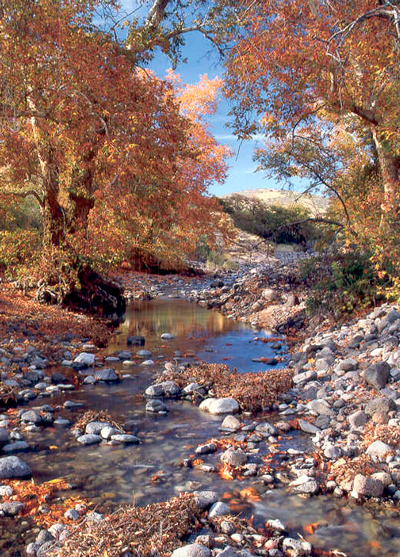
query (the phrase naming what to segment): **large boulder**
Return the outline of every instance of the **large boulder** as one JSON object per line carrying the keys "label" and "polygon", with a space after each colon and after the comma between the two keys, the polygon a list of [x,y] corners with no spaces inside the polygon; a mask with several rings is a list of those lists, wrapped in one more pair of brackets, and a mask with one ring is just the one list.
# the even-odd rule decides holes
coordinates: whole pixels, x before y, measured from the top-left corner
{"label": "large boulder", "polygon": [[31,470],[29,466],[18,457],[14,456],[10,456],[6,457],[0,458],[0,479],[18,478],[22,478],[31,476]]}

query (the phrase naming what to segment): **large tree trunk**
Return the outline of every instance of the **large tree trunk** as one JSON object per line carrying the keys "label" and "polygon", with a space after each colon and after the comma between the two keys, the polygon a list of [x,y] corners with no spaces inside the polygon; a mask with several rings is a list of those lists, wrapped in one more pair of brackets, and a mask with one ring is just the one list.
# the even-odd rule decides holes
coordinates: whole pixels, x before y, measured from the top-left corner
{"label": "large tree trunk", "polygon": [[[44,274],[42,283],[37,294],[37,300],[46,303],[58,303],[72,308],[103,315],[119,314],[125,309],[125,301],[122,288],[114,282],[102,277],[91,269],[80,257],[80,243],[74,241],[74,235],[78,232],[87,232],[89,214],[94,205],[94,197],[78,194],[70,194],[67,208],[63,208],[59,202],[58,187],[54,186],[47,190],[43,206],[43,268]],[[83,191],[77,188],[73,191]]]}
{"label": "large tree trunk", "polygon": [[381,205],[382,216],[381,217],[381,226],[398,216],[397,214],[400,207],[400,161],[398,157],[393,156],[380,139],[378,132],[374,127],[372,134],[378,157],[383,186],[383,199]]}

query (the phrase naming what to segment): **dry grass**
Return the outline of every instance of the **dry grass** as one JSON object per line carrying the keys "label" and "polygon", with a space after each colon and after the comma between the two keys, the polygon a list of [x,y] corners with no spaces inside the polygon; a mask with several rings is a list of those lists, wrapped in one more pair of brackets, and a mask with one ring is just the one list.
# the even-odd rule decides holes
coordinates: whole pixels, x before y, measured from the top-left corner
{"label": "dry grass", "polygon": [[390,426],[386,424],[382,424],[378,425],[373,423],[368,423],[365,427],[363,438],[361,446],[363,450],[366,450],[371,443],[377,440],[379,440],[389,445],[394,448],[398,448],[400,444],[400,432],[398,426]]}
{"label": "dry grass", "polygon": [[353,459],[347,457],[343,457],[333,464],[328,477],[329,480],[334,480],[339,485],[348,482],[352,482],[357,474],[362,474],[366,476],[369,476],[374,473],[379,471],[379,467],[372,461],[369,455],[362,454]]}
{"label": "dry grass", "polygon": [[129,551],[135,555],[146,557],[157,555],[161,557],[168,557],[173,550],[182,545],[182,540],[201,525],[198,521],[200,514],[192,494],[185,494],[163,503],[156,503],[142,508],[138,507],[130,507],[122,509],[98,523],[92,524],[86,522],[76,528],[63,544],[61,548],[52,552],[49,556],[54,557],[119,557],[125,552]]}
{"label": "dry grass", "polygon": [[241,374],[231,370],[228,366],[220,364],[202,364],[202,365],[181,371],[168,371],[163,373],[162,379],[175,381],[181,388],[193,381],[208,388],[212,387],[216,397],[231,397],[237,400],[242,410],[256,412],[271,406],[278,399],[278,395],[285,392],[291,388],[293,374],[291,370],[269,370],[262,372]]}
{"label": "dry grass", "polygon": [[104,410],[100,411],[89,410],[84,413],[79,419],[76,424],[77,429],[85,430],[86,426],[91,422],[106,422],[116,429],[120,431],[124,432],[124,429],[121,423],[114,421],[108,411]]}

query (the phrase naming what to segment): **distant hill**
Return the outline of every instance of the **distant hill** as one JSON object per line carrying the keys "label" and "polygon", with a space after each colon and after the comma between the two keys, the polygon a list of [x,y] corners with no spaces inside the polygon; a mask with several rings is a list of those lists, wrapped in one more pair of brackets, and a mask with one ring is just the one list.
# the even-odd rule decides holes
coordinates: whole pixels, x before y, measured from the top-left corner
{"label": "distant hill", "polygon": [[269,205],[274,205],[274,204],[286,206],[297,204],[301,205],[309,209],[313,215],[325,213],[329,203],[329,199],[319,195],[305,194],[298,192],[283,190],[268,189],[260,188],[261,189],[249,190],[245,190],[238,192],[227,194],[219,196],[223,199],[228,199],[236,195],[244,196],[250,198],[258,199]]}

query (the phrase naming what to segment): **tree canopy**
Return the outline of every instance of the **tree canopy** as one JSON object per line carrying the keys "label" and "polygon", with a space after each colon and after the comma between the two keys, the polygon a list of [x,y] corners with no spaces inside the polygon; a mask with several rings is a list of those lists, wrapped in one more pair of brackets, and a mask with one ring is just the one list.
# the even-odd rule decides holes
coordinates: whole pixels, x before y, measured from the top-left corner
{"label": "tree canopy", "polygon": [[0,166],[2,170],[2,198],[33,198],[42,213],[44,258],[41,271],[51,283],[60,271],[59,258],[62,251],[62,273],[67,277],[66,290],[73,277],[68,271],[77,270],[82,262],[101,264],[120,261],[134,253],[163,260],[181,261],[195,247],[196,237],[203,232],[201,212],[206,211],[217,228],[224,229],[225,223],[216,203],[207,194],[207,186],[214,180],[224,180],[227,150],[217,145],[207,129],[202,117],[213,109],[220,82],[203,77],[199,85],[186,89],[175,75],[163,80],[143,69],[121,49],[110,33],[100,32],[93,24],[97,8],[114,9],[113,2],[75,0],[55,2],[51,0],[18,1],[1,5],[0,49]]}

